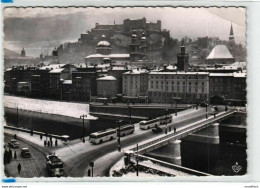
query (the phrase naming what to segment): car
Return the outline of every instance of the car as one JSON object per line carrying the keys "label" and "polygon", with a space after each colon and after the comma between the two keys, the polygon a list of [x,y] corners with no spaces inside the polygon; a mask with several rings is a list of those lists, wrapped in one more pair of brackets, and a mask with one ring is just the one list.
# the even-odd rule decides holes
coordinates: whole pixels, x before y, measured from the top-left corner
{"label": "car", "polygon": [[199,106],[203,107],[207,107],[209,105],[205,102],[203,102],[199,104],[201,105]]}
{"label": "car", "polygon": [[51,153],[46,156],[46,167],[48,172],[50,176],[53,176],[60,177],[64,175],[64,164],[62,160],[54,153]]}
{"label": "car", "polygon": [[152,132],[156,134],[160,133],[164,130],[162,128],[156,125],[155,128],[152,129]]}
{"label": "car", "polygon": [[21,156],[25,158],[30,158],[31,156],[31,154],[28,148],[22,148],[21,152]]}
{"label": "car", "polygon": [[19,146],[19,142],[17,140],[13,139],[9,141],[8,145],[13,148],[18,148]]}

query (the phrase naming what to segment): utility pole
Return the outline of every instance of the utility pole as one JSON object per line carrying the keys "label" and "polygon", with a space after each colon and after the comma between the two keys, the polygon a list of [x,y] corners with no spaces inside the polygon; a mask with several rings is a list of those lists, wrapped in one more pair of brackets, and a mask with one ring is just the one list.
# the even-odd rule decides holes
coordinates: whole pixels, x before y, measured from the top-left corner
{"label": "utility pole", "polygon": [[18,128],[19,124],[18,113],[18,107],[17,107],[16,120],[16,125]]}
{"label": "utility pole", "polygon": [[208,119],[208,103],[206,103],[206,119]]}
{"label": "utility pole", "polygon": [[168,118],[167,120],[167,116],[168,108],[167,110],[166,108],[165,113],[166,119],[165,117],[166,121],[166,126],[165,133],[166,135],[168,131],[167,122]]}
{"label": "utility pole", "polygon": [[84,122],[84,118],[87,118],[87,115],[84,115],[84,114],[80,116],[80,119],[83,119],[83,126],[82,139],[83,143],[85,143],[85,133]]}
{"label": "utility pole", "polygon": [[120,139],[121,133],[121,124],[122,120],[119,120],[117,121],[118,125],[118,129],[117,133],[118,139],[118,150],[120,153],[121,149],[121,143]]}
{"label": "utility pole", "polygon": [[128,108],[129,108],[129,115],[130,121],[129,119],[130,122],[130,126],[132,124],[131,120],[132,110],[132,106],[130,104]]}
{"label": "utility pole", "polygon": [[139,162],[138,151],[138,143],[136,149],[137,149],[137,153],[136,158],[137,156],[136,161],[137,165],[136,166],[136,175],[139,176],[139,171],[138,173],[139,169],[139,167],[138,160]]}
{"label": "utility pole", "polygon": [[177,116],[177,100],[180,100],[182,98],[178,97],[173,97],[173,100],[175,100],[175,116]]}

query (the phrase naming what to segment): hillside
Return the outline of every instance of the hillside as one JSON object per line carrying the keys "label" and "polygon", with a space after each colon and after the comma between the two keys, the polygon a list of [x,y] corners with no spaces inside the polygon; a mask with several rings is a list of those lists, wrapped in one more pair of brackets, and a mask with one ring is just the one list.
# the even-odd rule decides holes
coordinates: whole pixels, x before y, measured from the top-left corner
{"label": "hillside", "polygon": [[16,52],[12,51],[8,49],[4,48],[4,59],[12,59],[20,57],[20,54]]}

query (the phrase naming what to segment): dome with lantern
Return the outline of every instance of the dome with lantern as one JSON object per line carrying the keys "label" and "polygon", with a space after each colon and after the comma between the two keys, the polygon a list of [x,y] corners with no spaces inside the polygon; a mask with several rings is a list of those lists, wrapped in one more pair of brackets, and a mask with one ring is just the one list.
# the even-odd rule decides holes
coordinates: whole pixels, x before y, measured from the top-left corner
{"label": "dome with lantern", "polygon": [[105,40],[106,36],[104,35],[102,35],[102,40],[99,42],[98,42],[97,46],[100,47],[110,47],[111,46],[109,42]]}

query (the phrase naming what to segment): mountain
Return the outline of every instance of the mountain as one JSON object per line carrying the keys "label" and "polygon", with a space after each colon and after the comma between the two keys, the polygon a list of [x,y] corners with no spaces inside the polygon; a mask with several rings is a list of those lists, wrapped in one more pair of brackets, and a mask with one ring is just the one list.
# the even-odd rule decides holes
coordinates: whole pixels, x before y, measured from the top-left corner
{"label": "mountain", "polygon": [[12,51],[8,49],[4,48],[4,59],[15,59],[21,56],[19,53]]}

